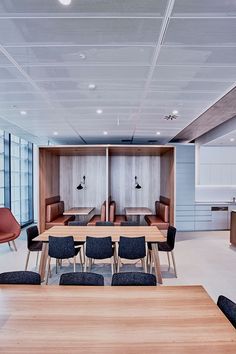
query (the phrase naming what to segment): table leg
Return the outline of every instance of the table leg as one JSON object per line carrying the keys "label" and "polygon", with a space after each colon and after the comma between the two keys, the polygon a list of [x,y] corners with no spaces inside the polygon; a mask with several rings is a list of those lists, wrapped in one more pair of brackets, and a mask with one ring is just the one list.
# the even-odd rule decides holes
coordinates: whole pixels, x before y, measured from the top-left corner
{"label": "table leg", "polygon": [[152,243],[152,252],[154,264],[155,272],[156,276],[158,280],[158,283],[161,284],[163,283],[162,280],[161,270],[160,263],[158,247],[157,243]]}
{"label": "table leg", "polygon": [[137,222],[139,226],[140,224],[140,215],[137,215]]}
{"label": "table leg", "polygon": [[39,273],[41,277],[41,278],[42,283],[45,279],[44,280],[45,274],[47,261],[48,255],[48,243],[44,242],[43,244],[40,260],[39,269]]}

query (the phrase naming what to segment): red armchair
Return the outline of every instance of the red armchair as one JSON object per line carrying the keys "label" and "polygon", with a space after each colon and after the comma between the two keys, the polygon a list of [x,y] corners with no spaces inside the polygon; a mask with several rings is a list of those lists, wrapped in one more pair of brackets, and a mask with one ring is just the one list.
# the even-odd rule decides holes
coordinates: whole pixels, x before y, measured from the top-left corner
{"label": "red armchair", "polygon": [[21,230],[20,225],[17,221],[9,208],[0,208],[0,243],[3,243],[8,242],[10,248],[11,247],[10,242],[12,241],[15,250],[17,251],[17,249],[14,241],[20,234]]}

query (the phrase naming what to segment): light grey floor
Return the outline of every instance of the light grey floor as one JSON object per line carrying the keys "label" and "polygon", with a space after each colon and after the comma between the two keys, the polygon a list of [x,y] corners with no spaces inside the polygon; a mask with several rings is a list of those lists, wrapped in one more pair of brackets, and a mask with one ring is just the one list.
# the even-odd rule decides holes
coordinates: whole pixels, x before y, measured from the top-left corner
{"label": "light grey floor", "polygon": [[[208,231],[206,232],[178,232],[175,253],[176,262],[177,266],[178,278],[174,278],[173,269],[169,272],[168,271],[166,254],[161,253],[161,266],[163,278],[163,285],[181,285],[202,284],[215,301],[220,294],[224,294],[236,302],[236,248],[230,246],[229,241],[229,232],[225,231]],[[27,251],[25,230],[23,230],[20,237],[16,241],[18,252],[9,250],[8,244],[0,244],[0,272],[15,270],[24,270]],[[111,278],[111,269],[109,264],[95,264],[91,271],[103,274],[105,278],[105,284],[110,286]],[[59,275],[63,273],[73,271],[73,266],[65,260],[63,266],[60,270],[58,275],[55,274],[55,267],[52,267],[52,277],[49,283],[58,285]],[[120,271],[142,270],[139,262],[135,265],[127,265],[122,267]],[[36,254],[32,253],[28,270],[36,270],[35,266]],[[76,270],[80,270],[79,263]]]}

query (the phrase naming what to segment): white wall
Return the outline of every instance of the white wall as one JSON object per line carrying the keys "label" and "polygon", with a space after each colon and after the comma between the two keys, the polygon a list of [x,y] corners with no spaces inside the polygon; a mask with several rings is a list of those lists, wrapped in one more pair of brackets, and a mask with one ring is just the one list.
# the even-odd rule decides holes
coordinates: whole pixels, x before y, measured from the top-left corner
{"label": "white wall", "polygon": [[205,202],[216,202],[223,202],[232,201],[233,197],[236,197],[236,147],[220,146],[221,147],[209,146],[201,146],[199,152],[199,158],[196,165],[197,173],[195,174],[199,176],[198,183],[195,190],[195,197],[196,201]]}

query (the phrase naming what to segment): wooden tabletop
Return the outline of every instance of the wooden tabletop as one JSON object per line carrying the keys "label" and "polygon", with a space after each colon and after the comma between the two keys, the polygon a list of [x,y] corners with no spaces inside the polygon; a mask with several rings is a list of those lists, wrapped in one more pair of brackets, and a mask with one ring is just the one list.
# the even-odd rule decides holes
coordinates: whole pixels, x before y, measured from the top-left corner
{"label": "wooden tabletop", "polygon": [[143,215],[151,215],[152,213],[152,212],[149,208],[143,207],[126,207],[125,209],[124,207],[126,215],[128,216]]}
{"label": "wooden tabletop", "polygon": [[101,237],[110,236],[112,237],[112,240],[116,242],[119,241],[120,236],[134,237],[141,236],[145,236],[147,242],[152,242],[163,241],[167,240],[156,226],[77,226],[54,226],[44,232],[34,239],[36,241],[41,241],[48,242],[48,236],[73,236],[76,241],[85,241],[87,236]]}
{"label": "wooden tabletop", "polygon": [[211,354],[236,354],[236,331],[213,302],[202,286],[138,287],[90,287],[1,285],[0,290],[0,352],[6,354],[20,353],[29,354],[73,354],[77,353],[90,354],[116,354],[120,353],[137,354]]}
{"label": "wooden tabletop", "polygon": [[73,207],[68,210],[64,211],[63,215],[88,215],[96,208],[92,207]]}

